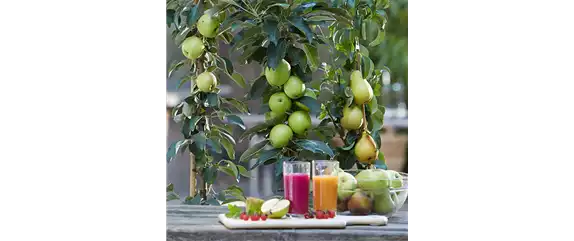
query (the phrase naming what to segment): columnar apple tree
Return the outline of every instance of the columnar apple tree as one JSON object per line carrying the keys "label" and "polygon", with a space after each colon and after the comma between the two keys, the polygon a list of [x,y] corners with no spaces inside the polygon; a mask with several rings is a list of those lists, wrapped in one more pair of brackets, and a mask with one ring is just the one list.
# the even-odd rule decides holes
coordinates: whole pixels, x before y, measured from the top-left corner
{"label": "columnar apple tree", "polygon": [[[297,160],[308,161],[322,159],[332,159],[335,155],[332,148],[315,134],[316,131],[312,124],[312,119],[321,113],[321,103],[317,100],[318,90],[312,86],[320,83],[314,80],[313,75],[321,66],[318,50],[319,46],[327,44],[319,35],[326,21],[345,17],[340,15],[340,10],[322,2],[308,2],[243,1],[235,3],[246,10],[232,15],[240,25],[232,42],[233,49],[240,52],[242,61],[249,62],[253,61],[261,64],[261,75],[253,81],[246,98],[259,100],[263,109],[260,113],[265,115],[265,121],[243,133],[239,140],[247,139],[254,135],[262,136],[266,139],[254,145],[241,155],[240,161],[256,160],[251,169],[264,165],[274,164],[277,180],[282,176],[282,163]],[[352,19],[341,19],[346,22]]]}
{"label": "columnar apple tree", "polygon": [[[227,29],[219,27],[227,16],[235,11],[229,3],[216,3],[209,1],[185,0],[167,0],[167,26],[174,26],[172,35],[175,42],[181,49],[186,59],[175,63],[170,67],[168,76],[178,69],[185,69],[187,74],[180,82],[180,87],[187,82],[191,82],[190,95],[174,108],[172,114],[175,121],[181,124],[182,139],[171,144],[167,153],[167,159],[168,163],[176,156],[187,151],[191,154],[190,196],[186,198],[186,203],[195,204],[210,204],[219,205],[218,201],[224,198],[224,193],[215,193],[211,187],[220,171],[232,176],[238,181],[241,176],[249,176],[247,171],[243,166],[234,164],[236,142],[232,134],[232,125],[245,129],[243,120],[233,113],[248,113],[248,108],[244,102],[231,98],[226,98],[220,95],[218,85],[220,76],[226,75],[232,79],[241,87],[245,87],[245,82],[242,76],[235,71],[231,60],[218,54],[218,40],[228,43],[232,40],[232,36]],[[213,159],[215,154],[227,155],[227,159],[217,160]],[[197,187],[199,193],[195,192],[196,180],[202,180]],[[168,186],[168,192],[173,191],[173,185]],[[177,197],[171,192],[168,199]]]}

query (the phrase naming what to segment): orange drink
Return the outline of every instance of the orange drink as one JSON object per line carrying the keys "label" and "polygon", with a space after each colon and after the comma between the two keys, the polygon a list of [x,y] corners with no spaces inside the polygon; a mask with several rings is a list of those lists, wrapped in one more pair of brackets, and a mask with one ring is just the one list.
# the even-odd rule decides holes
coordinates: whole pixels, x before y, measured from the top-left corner
{"label": "orange drink", "polygon": [[313,205],[315,211],[326,211],[330,210],[336,213],[337,205],[338,178],[336,175],[336,171],[338,168],[338,161],[324,161],[313,161],[313,176],[312,180],[313,184]]}
{"label": "orange drink", "polygon": [[329,210],[336,211],[337,207],[337,200],[338,180],[338,176],[313,176],[313,198],[314,208],[316,211],[320,210],[324,211]]}

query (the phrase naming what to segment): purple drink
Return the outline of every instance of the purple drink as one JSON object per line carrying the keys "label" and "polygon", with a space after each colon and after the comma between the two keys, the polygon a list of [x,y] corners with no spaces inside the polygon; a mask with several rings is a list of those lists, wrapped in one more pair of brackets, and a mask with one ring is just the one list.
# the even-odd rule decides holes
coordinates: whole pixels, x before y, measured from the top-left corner
{"label": "purple drink", "polygon": [[289,210],[289,213],[294,214],[304,214],[308,212],[309,204],[309,190],[310,178],[309,174],[303,173],[292,173],[290,174],[285,174],[283,180],[284,178],[284,190],[285,198],[291,202]]}

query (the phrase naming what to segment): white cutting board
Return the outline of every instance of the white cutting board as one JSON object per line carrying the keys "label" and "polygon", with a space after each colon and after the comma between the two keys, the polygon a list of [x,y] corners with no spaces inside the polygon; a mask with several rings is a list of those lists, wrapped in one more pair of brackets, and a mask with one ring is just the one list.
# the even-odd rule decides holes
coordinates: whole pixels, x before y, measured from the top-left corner
{"label": "white cutting board", "polygon": [[270,229],[311,228],[309,229],[318,228],[329,228],[333,229],[340,228],[344,228],[349,225],[383,225],[387,224],[388,220],[385,216],[374,215],[362,216],[351,216],[339,215],[334,218],[328,219],[316,219],[290,218],[286,217],[282,219],[268,219],[264,221],[246,221],[239,219],[227,218],[224,213],[218,216],[221,223],[229,229]]}

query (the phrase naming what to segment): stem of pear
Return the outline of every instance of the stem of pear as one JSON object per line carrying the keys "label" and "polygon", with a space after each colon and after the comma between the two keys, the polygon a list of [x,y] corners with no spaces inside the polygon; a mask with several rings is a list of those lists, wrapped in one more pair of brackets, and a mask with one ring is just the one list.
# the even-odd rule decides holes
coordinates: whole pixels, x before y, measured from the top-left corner
{"label": "stem of pear", "polygon": [[363,119],[363,124],[361,128],[363,132],[364,131],[367,130],[368,122],[367,124],[366,111],[366,104],[364,104],[362,105]]}

